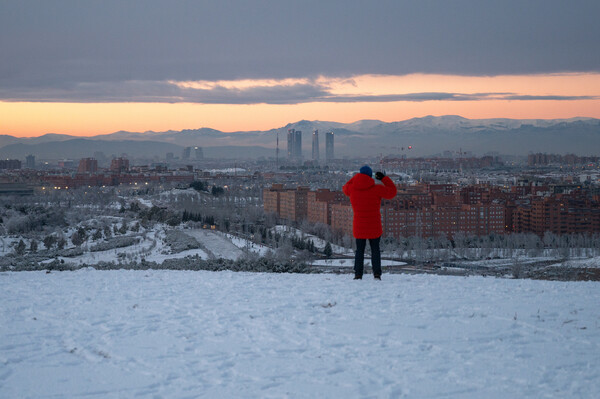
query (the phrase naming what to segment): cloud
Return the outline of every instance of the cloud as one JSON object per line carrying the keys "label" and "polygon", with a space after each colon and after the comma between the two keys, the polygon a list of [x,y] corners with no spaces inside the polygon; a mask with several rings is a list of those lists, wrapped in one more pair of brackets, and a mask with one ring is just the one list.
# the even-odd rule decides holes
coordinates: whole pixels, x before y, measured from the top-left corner
{"label": "cloud", "polygon": [[329,92],[319,85],[300,83],[288,85],[259,85],[245,88],[227,87],[216,85],[209,88],[196,88],[165,81],[129,81],[125,82],[111,82],[81,83],[69,88],[59,88],[49,87],[41,89],[12,89],[8,90],[0,88],[0,100],[16,102],[83,102],[96,103],[119,102],[197,103],[210,104],[255,104],[259,103],[278,104],[293,104],[313,101],[328,96]]}
{"label": "cloud", "polygon": [[485,93],[471,94],[457,93],[435,92],[425,92],[421,93],[396,94],[378,95],[367,95],[351,96],[340,95],[322,99],[321,101],[328,102],[397,102],[402,101],[413,102],[436,101],[476,101],[494,98],[497,93]]}
{"label": "cloud", "polygon": [[502,98],[508,100],[531,101],[566,101],[589,100],[596,100],[600,98],[599,96],[570,96],[548,95],[509,95]]}
{"label": "cloud", "polygon": [[252,1],[243,0],[168,2],[157,0],[134,1],[108,0],[98,2],[29,0],[31,1],[0,1],[0,87],[62,87],[87,82],[94,83],[132,81],[150,82],[237,79],[259,79],[314,76],[347,76],[367,74],[402,75],[416,73],[478,76],[600,71],[600,25],[597,20],[600,13],[600,2],[591,0],[573,3],[562,0],[446,1],[383,1],[367,2],[360,0]]}
{"label": "cloud", "polygon": [[388,94],[351,94],[343,89],[353,88],[349,92],[355,92],[357,88],[353,79],[336,79],[322,77],[315,79],[284,79],[225,81],[187,81],[183,82],[169,81],[86,82],[64,87],[26,88],[0,88],[0,100],[14,102],[68,102],[91,103],[135,102],[146,103],[189,103],[212,104],[293,104],[316,102],[339,103],[378,102],[472,101],[502,100],[525,101],[555,101],[596,100],[599,96],[528,95],[524,94],[492,92],[486,93],[428,92]]}

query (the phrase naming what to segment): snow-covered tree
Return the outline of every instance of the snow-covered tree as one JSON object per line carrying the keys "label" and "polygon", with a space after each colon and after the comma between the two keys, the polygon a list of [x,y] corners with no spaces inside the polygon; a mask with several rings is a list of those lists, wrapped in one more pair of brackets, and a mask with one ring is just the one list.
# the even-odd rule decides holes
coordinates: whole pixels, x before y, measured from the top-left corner
{"label": "snow-covered tree", "polygon": [[15,247],[15,253],[18,255],[22,255],[24,254],[26,249],[26,245],[22,239],[20,239],[18,243]]}
{"label": "snow-covered tree", "polygon": [[45,237],[44,237],[43,241],[44,245],[48,250],[52,248],[57,241],[57,237],[51,234],[50,234]]}
{"label": "snow-covered tree", "polygon": [[329,258],[330,257],[332,256],[332,252],[333,253],[331,244],[328,242],[327,242],[323,250],[325,256]]}

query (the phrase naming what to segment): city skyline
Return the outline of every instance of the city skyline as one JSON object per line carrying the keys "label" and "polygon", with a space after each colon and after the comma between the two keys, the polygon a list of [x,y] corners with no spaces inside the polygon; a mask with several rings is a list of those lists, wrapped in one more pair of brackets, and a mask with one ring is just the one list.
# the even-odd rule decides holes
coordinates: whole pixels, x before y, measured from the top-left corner
{"label": "city skyline", "polygon": [[125,131],[165,131],[208,127],[227,132],[273,129],[297,120],[325,120],[349,123],[366,118],[391,122],[429,115],[458,115],[469,118],[559,119],[577,117],[600,117],[600,26],[594,18],[600,13],[600,3],[585,0],[569,4],[559,1],[532,2],[502,1],[413,2],[307,1],[299,4],[232,2],[166,3],[154,0],[141,3],[108,1],[97,4],[82,4],[64,1],[3,2],[0,7],[0,50],[4,56],[0,71],[0,134],[26,138],[52,133],[86,136]]}

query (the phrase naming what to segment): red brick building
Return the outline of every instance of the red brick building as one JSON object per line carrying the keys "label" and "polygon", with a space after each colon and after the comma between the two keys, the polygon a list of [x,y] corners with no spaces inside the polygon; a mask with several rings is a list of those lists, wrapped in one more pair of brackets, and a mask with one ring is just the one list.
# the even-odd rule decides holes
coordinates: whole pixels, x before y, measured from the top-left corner
{"label": "red brick building", "polygon": [[589,200],[579,199],[563,195],[541,198],[534,198],[529,206],[518,207],[515,212],[513,223],[513,228],[514,232],[521,233],[532,232],[541,236],[547,231],[551,232],[557,235],[579,233],[595,233],[600,232],[600,206],[597,202]]}
{"label": "red brick building", "polygon": [[92,174],[97,173],[98,169],[98,164],[96,159],[92,158],[84,158],[80,160],[78,167],[77,173],[82,174]]}
{"label": "red brick building", "polygon": [[282,218],[292,221],[299,222],[306,219],[313,223],[318,223],[331,224],[331,206],[336,203],[344,202],[348,202],[347,197],[341,192],[334,192],[327,189],[319,189],[316,191],[309,191],[309,187],[300,187],[293,189],[285,189],[283,184],[274,184],[269,188],[263,189],[263,207],[266,213],[273,213]]}
{"label": "red brick building", "polygon": [[125,158],[116,158],[111,160],[110,171],[113,172],[118,173],[127,172],[129,169],[129,160]]}
{"label": "red brick building", "polygon": [[274,213],[278,216],[280,216],[280,194],[284,189],[283,184],[273,184],[270,189],[263,189],[263,208],[266,213]]}
{"label": "red brick building", "polygon": [[299,187],[294,190],[286,190],[280,192],[280,217],[289,220],[298,222],[307,218],[308,210],[307,206],[308,204],[308,197],[309,187]]}
{"label": "red brick building", "polygon": [[333,230],[338,230],[349,236],[352,236],[353,211],[350,203],[336,203],[331,205],[331,226]]}
{"label": "red brick building", "polygon": [[[461,187],[451,184],[425,184],[399,186],[398,195],[392,200],[383,200],[382,207],[383,236],[398,238],[412,236],[430,237],[442,235],[452,238],[456,234],[478,235],[501,234],[509,232],[543,234],[547,231],[557,234],[586,233],[600,232],[600,205],[597,197],[592,197],[580,190],[574,189],[567,194],[553,194],[550,187],[529,182],[506,190],[496,186],[476,185]],[[284,190],[282,184],[263,190],[264,209],[286,219],[298,222],[305,218],[314,223],[318,222],[330,225],[333,229],[342,231],[348,235],[352,234],[352,209],[348,199],[340,192],[334,192],[324,189],[313,191],[303,188]]]}
{"label": "red brick building", "polygon": [[316,193],[311,190],[308,194],[307,220],[312,223],[321,223],[331,225],[331,203],[327,201],[320,201],[316,200],[315,195]]}
{"label": "red brick building", "polygon": [[316,191],[308,191],[308,208],[307,213],[308,221],[314,223],[322,223],[331,225],[331,206],[336,203],[349,203],[348,197],[347,197],[340,191],[331,191],[328,189],[319,189]]}
{"label": "red brick building", "polygon": [[494,233],[500,234],[504,233],[504,206],[497,204],[485,204],[470,205],[464,204],[457,206],[434,206],[423,208],[404,208],[398,207],[393,204],[386,204],[382,210],[384,236],[399,238],[411,236],[430,237],[442,235],[450,237],[460,232],[470,235],[488,235]]}

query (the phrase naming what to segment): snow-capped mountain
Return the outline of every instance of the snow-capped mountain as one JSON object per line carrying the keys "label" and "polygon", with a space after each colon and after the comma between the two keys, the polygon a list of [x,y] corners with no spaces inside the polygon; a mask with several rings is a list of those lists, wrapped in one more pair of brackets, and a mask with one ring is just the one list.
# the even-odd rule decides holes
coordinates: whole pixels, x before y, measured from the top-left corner
{"label": "snow-capped mountain", "polygon": [[[429,116],[390,123],[377,120],[362,120],[351,123],[303,120],[266,131],[251,131],[225,132],[207,128],[160,132],[149,131],[141,133],[120,131],[115,133],[84,138],[64,135],[46,135],[34,138],[18,138],[11,136],[0,136],[0,156],[6,157],[21,158],[31,153],[41,158],[47,157],[47,153],[55,142],[63,142],[63,147],[72,149],[68,157],[91,156],[98,146],[102,146],[104,151],[122,153],[124,143],[152,142],[170,144],[169,149],[152,146],[152,152],[146,155],[164,157],[167,152],[176,152],[188,146],[219,147],[224,149],[223,153],[232,158],[264,156],[274,156],[278,134],[280,149],[285,147],[288,129],[302,130],[304,152],[310,153],[312,142],[311,138],[313,130],[318,130],[323,136],[328,130],[335,133],[335,157],[387,154],[393,153],[395,148],[412,146],[412,156],[425,156],[448,150],[461,150],[481,154],[492,151],[508,154],[524,155],[530,152],[576,153],[582,155],[596,154],[600,144],[600,120],[591,118],[580,118],[545,120],[541,119],[469,119],[454,115],[438,116]],[[252,155],[243,147],[254,147]],[[320,144],[324,148],[324,137]]]}

